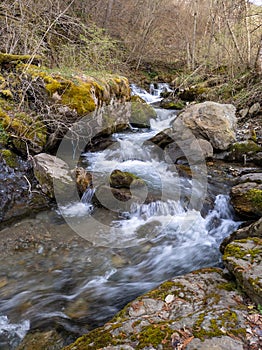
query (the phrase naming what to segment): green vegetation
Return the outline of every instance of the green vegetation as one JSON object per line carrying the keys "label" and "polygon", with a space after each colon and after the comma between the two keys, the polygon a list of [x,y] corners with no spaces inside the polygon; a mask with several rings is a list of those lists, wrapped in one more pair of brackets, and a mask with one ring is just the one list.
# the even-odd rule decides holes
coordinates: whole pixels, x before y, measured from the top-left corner
{"label": "green vegetation", "polygon": [[[224,310],[218,318],[214,319],[209,317],[212,316],[208,312],[200,314],[198,318],[193,327],[193,335],[198,338],[202,340],[209,338],[233,334],[239,337],[245,337],[246,331],[244,328],[238,328],[238,317],[236,313],[229,310]],[[204,322],[206,323],[207,320],[210,325],[203,326]]]}
{"label": "green vegetation", "polygon": [[246,194],[246,198],[253,203],[256,207],[258,212],[262,212],[262,190],[258,189],[250,189]]}
{"label": "green vegetation", "polygon": [[13,152],[7,149],[2,149],[1,148],[0,153],[8,166],[14,168],[18,166],[18,159],[17,155]]}
{"label": "green vegetation", "polygon": [[259,238],[254,237],[246,239],[236,240],[226,246],[223,257],[223,260],[227,260],[228,258],[233,257],[231,258],[250,260],[250,258],[252,263],[261,252],[261,248],[246,249],[240,245],[237,244],[240,243],[245,243],[249,240],[253,242],[257,245],[261,245],[262,244],[262,240]]}

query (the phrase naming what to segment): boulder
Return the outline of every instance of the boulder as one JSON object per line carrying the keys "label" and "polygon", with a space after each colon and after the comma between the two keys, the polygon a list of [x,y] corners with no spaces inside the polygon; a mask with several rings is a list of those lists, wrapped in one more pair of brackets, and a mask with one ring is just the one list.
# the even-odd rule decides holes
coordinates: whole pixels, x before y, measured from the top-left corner
{"label": "boulder", "polygon": [[110,175],[110,186],[114,188],[127,188],[134,187],[132,188],[145,186],[145,184],[144,180],[129,172],[124,172],[120,170],[116,169]]}
{"label": "boulder", "polygon": [[31,162],[23,160],[18,156],[8,150],[3,150],[0,153],[0,208],[1,206],[0,215],[0,222],[5,221],[11,221],[47,208],[49,205],[49,201],[47,197],[41,193],[38,192],[36,188],[36,180],[34,179]]}
{"label": "boulder", "polygon": [[158,133],[154,136],[148,140],[147,140],[143,143],[146,145],[154,144],[163,149],[171,143],[172,143],[175,141],[172,136],[172,128],[168,128]]}
{"label": "boulder", "polygon": [[224,253],[223,258],[224,263],[227,268],[236,278],[238,284],[253,301],[258,305],[262,305],[262,263],[261,265],[262,257],[262,238],[252,237],[254,238],[249,238],[232,242],[226,246]]}
{"label": "boulder", "polygon": [[244,163],[249,162],[256,162],[256,154],[262,151],[262,147],[252,140],[244,140],[246,141],[237,142],[232,144],[228,152],[225,156],[224,159],[228,161],[232,161]]}
{"label": "boulder", "polygon": [[78,192],[82,196],[87,189],[88,188],[92,187],[92,177],[91,173],[87,172],[84,168],[80,167],[77,167],[72,171],[72,175],[75,179]]}
{"label": "boulder", "polygon": [[[188,160],[186,155],[190,155],[190,160],[195,159],[194,164],[201,163],[205,159],[209,159],[213,157],[213,148],[211,144],[207,141],[203,139],[196,139],[194,138],[191,143],[183,143],[182,146],[174,142],[168,145],[165,149],[165,157],[166,161],[175,164],[179,162],[184,162],[182,163],[188,164]],[[199,157],[201,153],[202,157]]]}
{"label": "boulder", "polygon": [[135,101],[131,103],[131,109],[130,124],[135,127],[143,128],[147,128],[150,127],[150,121],[152,118],[156,120],[157,114],[154,108],[148,104]]}
{"label": "boulder", "polygon": [[253,173],[251,174],[246,174],[239,178],[237,185],[232,187],[230,195],[231,195],[231,202],[236,212],[241,215],[248,218],[254,218],[262,216],[262,174],[258,173]]}
{"label": "boulder", "polygon": [[246,344],[246,330],[247,326],[246,319],[249,313],[248,307],[244,304],[242,295],[235,288],[234,283],[226,280],[221,269],[214,268],[210,269],[204,269],[164,282],[160,286],[131,302],[110,321],[105,325],[92,331],[81,337],[71,345],[67,346],[64,350],[97,349],[105,350],[110,349],[198,349],[218,349],[222,350],[235,349],[244,349]]}
{"label": "boulder", "polygon": [[124,212],[129,211],[133,203],[143,203],[143,198],[141,201],[137,195],[132,190],[132,194],[128,188],[113,188],[109,186],[103,185],[99,185],[95,192],[92,200],[95,205],[117,212]]}
{"label": "boulder", "polygon": [[224,239],[220,247],[221,252],[224,253],[226,246],[231,242],[235,240],[245,239],[249,237],[257,237],[262,239],[262,218],[259,219],[259,220],[245,227],[239,229],[234,232],[229,236]]}
{"label": "boulder", "polygon": [[160,101],[160,107],[165,109],[169,109],[180,110],[184,108],[185,106],[185,102],[184,102],[176,96],[173,97],[171,96],[165,98]]}
{"label": "boulder", "polygon": [[261,111],[261,107],[259,102],[257,102],[253,104],[249,109],[248,113],[250,117],[254,117],[256,115]]}
{"label": "boulder", "polygon": [[70,173],[68,165],[61,159],[51,155],[45,153],[41,153],[33,157],[34,170],[34,174],[40,185],[42,192],[51,198],[55,198],[54,185],[54,180],[57,188],[66,195],[68,190],[69,186],[73,184],[73,180]]}
{"label": "boulder", "polygon": [[[183,121],[184,125],[190,129],[196,138],[205,139],[210,142],[214,149],[219,150],[226,150],[232,143],[236,141],[236,136],[235,134],[237,119],[235,115],[236,110],[234,106],[229,104],[223,104],[207,101],[199,104],[191,105],[184,110],[184,111],[177,117]],[[175,120],[173,124],[174,131],[177,125]]]}

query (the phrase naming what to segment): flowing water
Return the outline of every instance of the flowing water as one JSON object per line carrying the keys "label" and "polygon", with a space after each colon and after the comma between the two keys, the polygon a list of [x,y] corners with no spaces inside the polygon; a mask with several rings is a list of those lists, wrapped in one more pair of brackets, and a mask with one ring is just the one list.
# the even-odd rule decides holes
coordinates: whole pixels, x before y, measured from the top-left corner
{"label": "flowing water", "polygon": [[[16,230],[26,232],[29,238],[21,245],[17,237],[18,247],[14,247],[12,254],[4,254],[0,259],[1,266],[0,283],[0,349],[15,349],[29,329],[46,329],[54,327],[77,335],[104,323],[129,301],[141,294],[153,288],[166,279],[203,267],[217,266],[221,264],[219,245],[223,239],[239,226],[229,205],[228,189],[225,184],[221,193],[212,197],[214,203],[211,210],[204,217],[199,208],[189,205],[192,188],[199,197],[199,204],[203,204],[206,192],[205,181],[198,183],[187,177],[180,176],[173,165],[166,161],[163,151],[158,153],[153,146],[144,142],[169,125],[176,117],[176,113],[157,109],[158,119],[153,121],[149,130],[133,130],[113,135],[114,141],[113,145],[100,152],[88,152],[82,155],[82,163],[94,176],[95,188],[100,184],[108,184],[110,173],[116,169],[133,173],[145,180],[147,188],[138,191],[143,198],[151,192],[151,200],[146,202],[132,202],[127,210],[95,208],[91,200],[97,188],[89,189],[79,202],[69,203],[58,210],[40,213],[33,219],[28,220],[4,231],[1,235],[16,234]],[[133,90],[141,95],[149,102],[159,99],[159,94],[151,95],[133,86]],[[203,169],[199,168],[197,172],[201,173]]]}

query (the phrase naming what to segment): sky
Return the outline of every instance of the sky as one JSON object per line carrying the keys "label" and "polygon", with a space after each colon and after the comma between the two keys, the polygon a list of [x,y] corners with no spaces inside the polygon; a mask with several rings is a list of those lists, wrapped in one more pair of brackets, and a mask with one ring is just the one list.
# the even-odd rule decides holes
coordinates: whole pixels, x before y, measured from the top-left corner
{"label": "sky", "polygon": [[262,5],[262,0],[251,0],[249,1],[257,5]]}

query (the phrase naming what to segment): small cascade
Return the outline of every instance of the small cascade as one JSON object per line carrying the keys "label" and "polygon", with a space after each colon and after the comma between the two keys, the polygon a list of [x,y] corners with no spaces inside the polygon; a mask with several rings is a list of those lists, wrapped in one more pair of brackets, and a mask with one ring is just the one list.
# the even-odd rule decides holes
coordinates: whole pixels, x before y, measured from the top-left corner
{"label": "small cascade", "polygon": [[148,92],[144,89],[141,88],[134,84],[130,84],[132,95],[137,95],[139,96],[148,103],[152,103],[161,101],[162,97],[161,98],[161,93],[166,92],[171,92],[172,90],[167,83],[154,83],[156,84],[151,83],[150,85],[149,92]]}
{"label": "small cascade", "polygon": [[82,196],[81,201],[74,202],[64,206],[60,206],[58,211],[62,216],[67,217],[75,218],[78,217],[85,217],[91,214],[93,210],[92,199],[95,192],[95,189],[91,187],[88,187]]}
{"label": "small cascade", "polygon": [[161,97],[161,93],[170,92],[172,92],[172,88],[171,90],[170,87],[168,83],[152,83],[150,84],[150,88],[149,90],[151,95],[159,97]]}
{"label": "small cascade", "polygon": [[214,205],[214,209],[210,212],[206,218],[206,228],[209,232],[211,236],[215,237],[218,247],[224,238],[228,236],[229,232],[233,232],[238,228],[241,223],[234,221],[234,213],[232,208],[230,204],[230,197],[227,195],[221,195],[221,194],[216,197]]}
{"label": "small cascade", "polygon": [[92,199],[95,192],[95,189],[91,187],[88,187],[82,196],[81,201],[81,203],[85,204],[85,205],[90,207],[91,206],[92,208]]}
{"label": "small cascade", "polygon": [[137,204],[133,204],[130,212],[131,216],[139,217],[145,219],[147,219],[154,216],[159,216],[176,215],[184,213],[185,211],[182,206],[178,201],[171,200],[167,200],[166,202],[161,201],[157,201],[147,204],[143,204],[141,205]]}

